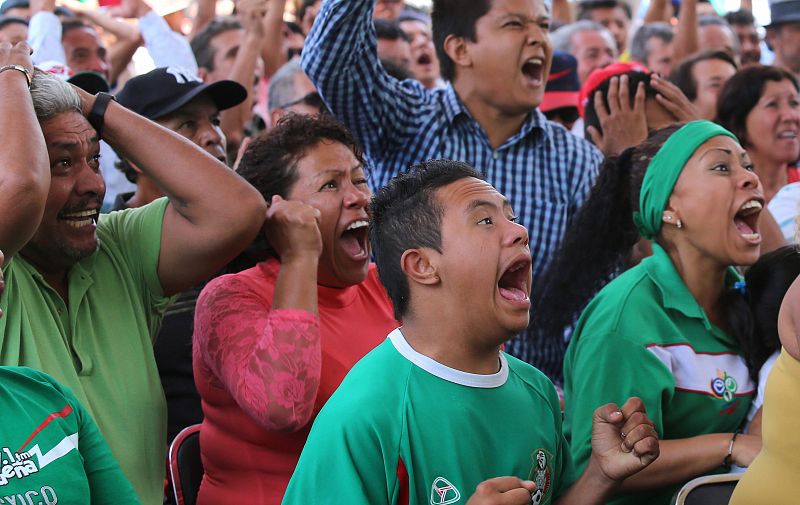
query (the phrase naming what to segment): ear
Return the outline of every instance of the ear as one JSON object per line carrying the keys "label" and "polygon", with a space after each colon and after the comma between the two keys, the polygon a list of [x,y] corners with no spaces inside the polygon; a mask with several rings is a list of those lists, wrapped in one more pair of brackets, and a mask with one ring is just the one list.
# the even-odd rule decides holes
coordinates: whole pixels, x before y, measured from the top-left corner
{"label": "ear", "polygon": [[278,120],[284,115],[283,113],[283,109],[276,109],[269,112],[270,122],[270,126],[273,127],[277,124]]}
{"label": "ear", "polygon": [[199,67],[198,70],[198,77],[204,82],[202,83],[207,83],[208,75],[208,70],[204,67]]}
{"label": "ear", "polygon": [[402,255],[400,261],[402,270],[409,280],[416,283],[431,286],[441,283],[436,267],[432,261],[433,254],[438,254],[434,250],[427,248],[406,250]]}
{"label": "ear", "polygon": [[444,51],[454,63],[456,67],[468,67],[472,66],[472,60],[469,51],[469,47],[465,38],[456,36],[451,34],[446,37],[443,44]]}
{"label": "ear", "polygon": [[662,213],[662,223],[665,224],[677,225],[677,223],[681,218],[680,213],[672,204],[672,197],[668,203],[668,204]]}

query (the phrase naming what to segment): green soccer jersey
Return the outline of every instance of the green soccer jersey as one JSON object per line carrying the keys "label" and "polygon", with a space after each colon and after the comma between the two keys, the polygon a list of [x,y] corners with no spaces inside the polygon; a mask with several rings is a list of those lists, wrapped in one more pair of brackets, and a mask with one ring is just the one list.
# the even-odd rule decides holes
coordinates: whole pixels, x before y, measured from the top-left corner
{"label": "green soccer jersey", "polygon": [[122,505],[139,503],[131,485],[124,476],[89,414],[70,392],[46,374],[24,367],[0,367],[0,410],[3,414],[0,423],[0,504],[66,504]]}
{"label": "green soccer jersey", "polygon": [[387,340],[356,364],[317,417],[283,500],[283,504],[398,504],[443,505],[466,503],[480,481],[499,476],[515,476],[536,481],[538,488],[533,504],[550,504],[573,483],[574,473],[568,449],[561,430],[562,419],[557,397],[551,382],[538,370],[504,353],[500,354],[500,371],[492,375],[477,375],[453,370],[413,350],[398,329],[391,333]]}
{"label": "green soccer jersey", "polygon": [[[680,439],[704,434],[733,432],[740,426],[747,413],[755,387],[735,340],[710,322],[683,282],[665,251],[653,243],[654,254],[607,285],[585,309],[576,327],[564,361],[566,412],[565,431],[577,469],[585,468],[591,453],[591,414],[598,407],[611,401],[621,405],[631,396],[640,396],[661,440]],[[634,504],[667,505],[679,486],[675,485],[644,493],[619,497],[613,504]],[[735,272],[730,271],[729,282],[737,279]]]}

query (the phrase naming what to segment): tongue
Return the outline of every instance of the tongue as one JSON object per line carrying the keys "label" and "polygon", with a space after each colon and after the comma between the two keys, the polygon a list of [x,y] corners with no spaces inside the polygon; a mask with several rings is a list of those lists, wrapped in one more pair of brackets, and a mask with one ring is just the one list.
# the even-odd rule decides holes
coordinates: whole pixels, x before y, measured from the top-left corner
{"label": "tongue", "polygon": [[518,301],[523,301],[527,299],[526,292],[518,288],[510,287],[500,287],[499,291],[502,297],[509,300]]}
{"label": "tongue", "polygon": [[352,257],[357,257],[361,255],[364,251],[360,242],[354,234],[349,233],[345,233],[340,240],[342,246],[346,253]]}
{"label": "tongue", "polygon": [[754,230],[742,219],[737,217],[734,220],[735,225],[740,234],[753,234]]}

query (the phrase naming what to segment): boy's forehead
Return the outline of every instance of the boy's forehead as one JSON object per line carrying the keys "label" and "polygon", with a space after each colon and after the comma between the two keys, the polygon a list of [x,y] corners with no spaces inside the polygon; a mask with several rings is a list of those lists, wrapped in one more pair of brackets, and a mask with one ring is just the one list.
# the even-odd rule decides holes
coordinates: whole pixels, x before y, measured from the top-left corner
{"label": "boy's forehead", "polygon": [[481,179],[470,177],[465,177],[449,184],[439,189],[437,193],[437,197],[444,209],[446,214],[450,211],[463,212],[468,211],[474,206],[475,202],[481,201],[495,204],[499,207],[504,206],[508,200],[501,194],[489,183]]}
{"label": "boy's forehead", "polygon": [[491,7],[487,15],[520,14],[528,14],[534,16],[548,16],[550,11],[549,0],[491,0]]}

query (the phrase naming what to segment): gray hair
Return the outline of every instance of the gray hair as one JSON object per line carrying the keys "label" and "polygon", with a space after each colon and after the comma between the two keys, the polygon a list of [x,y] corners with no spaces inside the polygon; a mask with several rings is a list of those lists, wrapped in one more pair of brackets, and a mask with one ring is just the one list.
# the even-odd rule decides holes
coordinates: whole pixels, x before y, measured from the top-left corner
{"label": "gray hair", "polygon": [[674,33],[672,28],[669,24],[662,22],[653,22],[641,26],[636,32],[632,40],[630,50],[631,59],[641,63],[646,64],[650,55],[650,50],[648,46],[649,40],[653,38],[659,38],[666,44],[670,43],[674,37]]}
{"label": "gray hair", "polygon": [[554,31],[551,35],[551,41],[554,49],[567,52],[574,54],[572,46],[574,37],[577,33],[586,32],[598,32],[615,51],[619,50],[612,33],[600,24],[589,20],[581,20],[563,26]]}
{"label": "gray hair", "polygon": [[71,85],[54,75],[36,68],[33,73],[30,91],[37,119],[41,122],[62,113],[75,111],[82,114],[82,103],[79,94],[73,89]]}
{"label": "gray hair", "polygon": [[698,27],[701,28],[708,26],[720,26],[726,29],[730,35],[733,43],[734,54],[739,55],[741,51],[738,37],[729,23],[724,18],[713,15],[704,15],[699,17],[698,22]]}
{"label": "gray hair", "polygon": [[304,72],[301,66],[299,58],[294,58],[281,67],[271,78],[268,93],[268,110],[271,111],[280,108],[295,99],[295,77]]}

